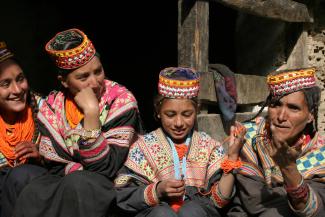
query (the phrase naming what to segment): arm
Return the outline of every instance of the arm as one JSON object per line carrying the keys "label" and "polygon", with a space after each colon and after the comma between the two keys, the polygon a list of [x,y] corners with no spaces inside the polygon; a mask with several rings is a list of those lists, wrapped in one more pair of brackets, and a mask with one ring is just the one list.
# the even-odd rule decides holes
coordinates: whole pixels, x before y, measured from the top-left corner
{"label": "arm", "polygon": [[244,127],[240,124],[237,121],[234,127],[233,125],[230,130],[228,153],[227,159],[226,159],[221,163],[221,167],[224,171],[222,176],[219,182],[215,184],[212,188],[212,200],[215,202],[216,206],[220,208],[226,205],[230,201],[233,196],[235,191],[234,188],[234,183],[235,179],[233,174],[228,172],[223,166],[225,165],[225,161],[228,161],[230,163],[236,163],[233,165],[229,165],[231,170],[235,169],[235,167],[240,167],[240,165],[235,165],[241,162],[238,161],[240,151],[244,143],[244,138],[246,131]]}
{"label": "arm", "polygon": [[117,192],[117,203],[118,207],[127,212],[133,213],[137,213],[145,209],[149,208],[158,204],[159,202],[156,191],[156,187],[157,183],[151,183],[142,177],[135,174],[130,170],[126,167],[123,167],[120,171],[120,173],[115,180],[115,185]]}
{"label": "arm", "polygon": [[270,155],[274,161],[279,167],[284,180],[284,184],[287,195],[290,208],[296,213],[302,216],[310,216],[317,211],[317,196],[315,192],[306,182],[303,177],[300,173],[297,166],[297,160],[300,155],[303,143],[303,139],[299,139],[296,143],[289,145],[285,139],[271,126],[272,136],[272,140],[271,144],[267,148]]}
{"label": "arm", "polygon": [[[130,92],[124,91],[123,93],[116,97],[111,105],[109,105],[109,109],[104,109],[103,113],[107,112],[109,114],[103,115],[106,123],[98,131],[96,128],[100,122],[100,118],[96,112],[85,112],[84,123],[84,130],[90,130],[94,129],[99,133],[93,138],[79,140],[79,148],[78,152],[82,163],[87,170],[100,172],[110,177],[114,177],[117,171],[123,164],[128,152],[129,146],[135,137],[135,131],[138,127],[140,121],[135,98]],[[88,111],[96,111],[97,109],[88,109]],[[89,113],[89,118],[85,115]],[[85,100],[80,100],[84,103]]]}

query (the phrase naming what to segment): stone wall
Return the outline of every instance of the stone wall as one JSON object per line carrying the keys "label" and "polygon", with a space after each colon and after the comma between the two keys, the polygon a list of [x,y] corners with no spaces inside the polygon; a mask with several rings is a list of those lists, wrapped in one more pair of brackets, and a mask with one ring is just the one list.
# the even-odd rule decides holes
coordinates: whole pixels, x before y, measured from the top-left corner
{"label": "stone wall", "polygon": [[325,0],[319,0],[315,2],[314,9],[314,20],[313,24],[305,25],[305,29],[308,34],[307,40],[308,58],[308,66],[315,66],[317,70],[317,75],[318,81],[322,91],[321,100],[318,116],[318,126],[319,132],[323,135],[325,135],[325,15],[324,17],[325,11]]}

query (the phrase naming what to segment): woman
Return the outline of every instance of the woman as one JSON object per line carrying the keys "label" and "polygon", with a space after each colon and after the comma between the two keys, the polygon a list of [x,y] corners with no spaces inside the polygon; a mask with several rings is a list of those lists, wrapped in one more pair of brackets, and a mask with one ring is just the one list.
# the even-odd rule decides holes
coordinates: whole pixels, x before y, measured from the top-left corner
{"label": "woman", "polygon": [[39,133],[37,125],[34,121],[38,108],[37,108],[40,97],[30,92],[27,80],[20,66],[12,53],[7,48],[5,42],[0,42],[0,186],[0,216],[4,217],[11,216],[16,199],[23,188],[30,180],[40,175],[47,170],[38,166],[40,159],[37,147],[39,140]]}
{"label": "woman", "polygon": [[325,152],[324,139],[317,131],[317,118],[320,95],[320,89],[316,86],[315,68],[306,68],[281,71],[270,74],[267,79],[270,90],[270,94],[266,101],[268,108],[267,118],[259,117],[244,125],[247,129],[246,142],[242,150],[241,157],[243,164],[237,176],[238,205],[231,209],[229,216],[270,216],[274,217],[281,216],[302,216],[306,217],[313,216],[325,216],[324,208],[325,196]]}
{"label": "woman", "polygon": [[199,89],[199,75],[193,69],[178,67],[176,68],[166,68],[160,72],[158,88],[159,94],[155,101],[155,108],[157,117],[160,121],[162,127],[141,137],[131,146],[129,154],[122,172],[115,181],[116,187],[118,187],[117,204],[121,209],[138,217],[143,216],[185,216],[189,217],[220,216],[219,209],[225,206],[231,199],[235,191],[233,187],[234,179],[232,171],[240,166],[238,159],[239,152],[242,145],[242,138],[245,132],[240,130],[239,124],[231,128],[231,134],[229,142],[229,151],[226,159],[222,145],[211,138],[205,133],[194,130],[195,121],[198,110],[197,98]]}
{"label": "woman", "polygon": [[104,70],[98,55],[92,43],[84,33],[77,29],[70,29],[59,33],[47,43],[46,50],[54,59],[56,65],[59,69],[58,79],[64,87],[64,91],[52,92],[41,106],[38,116],[42,135],[39,149],[51,174],[40,178],[32,182],[21,195],[17,203],[16,216],[41,217],[76,216],[80,217],[87,216],[100,217],[105,216],[111,203],[115,198],[112,180],[115,176],[116,171],[122,166],[129,149],[129,145],[133,139],[135,131],[140,130],[138,109],[134,96],[124,87],[110,80],[106,80]]}

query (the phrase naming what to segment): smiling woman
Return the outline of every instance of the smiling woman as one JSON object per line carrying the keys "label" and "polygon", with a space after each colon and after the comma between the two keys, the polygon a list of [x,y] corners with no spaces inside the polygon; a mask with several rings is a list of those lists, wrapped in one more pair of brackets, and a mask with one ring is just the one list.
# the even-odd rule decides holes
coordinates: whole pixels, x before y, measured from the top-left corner
{"label": "smiling woman", "polygon": [[42,99],[29,91],[29,86],[22,69],[12,53],[7,48],[5,42],[0,42],[0,188],[0,216],[5,217],[12,216],[13,209],[16,199],[23,188],[29,181],[45,172],[46,170],[38,166],[31,164],[40,164],[40,158],[37,147],[39,140],[39,132],[34,120],[37,110],[37,104]]}
{"label": "smiling woman", "polygon": [[40,108],[38,115],[39,125],[41,133],[40,154],[45,158],[45,166],[49,169],[49,173],[30,183],[19,197],[16,208],[15,216],[42,217],[64,217],[68,216],[89,217],[102,217],[108,215],[111,203],[115,201],[115,193],[111,179],[115,176],[116,172],[123,164],[129,150],[129,146],[136,132],[141,132],[141,127],[136,100],[131,92],[121,85],[113,81],[105,79],[104,72],[99,56],[94,46],[85,33],[78,29],[70,29],[58,33],[46,44],[45,49],[53,59],[58,71],[58,78],[64,88],[60,91],[52,91]]}
{"label": "smiling woman", "polygon": [[118,189],[117,204],[123,211],[132,213],[138,217],[148,216],[174,217],[179,216],[190,217],[219,216],[222,208],[230,202],[235,191],[233,186],[234,178],[231,172],[240,165],[238,158],[240,148],[243,144],[241,139],[246,131],[239,132],[235,138],[235,131],[241,127],[238,123],[231,128],[228,158],[226,158],[221,144],[213,140],[210,136],[203,132],[198,132],[194,128],[198,111],[197,97],[199,90],[199,73],[190,68],[180,67],[171,67],[160,71],[158,87],[159,94],[154,101],[156,119],[160,121],[161,127],[139,138],[131,147],[128,157],[115,182]]}

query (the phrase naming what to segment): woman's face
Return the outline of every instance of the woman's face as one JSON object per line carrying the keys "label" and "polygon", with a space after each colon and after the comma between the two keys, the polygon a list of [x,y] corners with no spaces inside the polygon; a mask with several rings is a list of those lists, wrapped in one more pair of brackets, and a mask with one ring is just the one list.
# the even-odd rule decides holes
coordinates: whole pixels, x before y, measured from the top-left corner
{"label": "woman's face", "polygon": [[81,90],[87,87],[91,87],[98,99],[100,98],[104,89],[104,79],[105,77],[104,70],[101,63],[99,58],[96,55],[92,60],[85,65],[71,72],[66,76],[58,76],[58,78],[63,86],[68,89],[70,93],[74,96]]}
{"label": "woman's face", "polygon": [[28,89],[29,89],[28,83],[26,78],[20,66],[13,60],[10,59],[0,63],[0,109],[8,114],[20,112],[24,110],[26,106]]}
{"label": "woman's face", "polygon": [[307,103],[305,99],[304,93],[302,91],[298,91],[287,95],[281,98],[277,101],[271,104],[268,109],[268,115],[272,132],[276,136],[285,141],[289,142],[294,142],[300,134],[304,129],[308,123],[311,123],[314,119],[313,115],[309,112]]}
{"label": "woman's face", "polygon": [[185,142],[187,136],[194,126],[196,118],[197,109],[192,100],[186,99],[164,99],[161,106],[158,114],[158,118],[160,118],[162,126],[165,131],[177,145]]}

